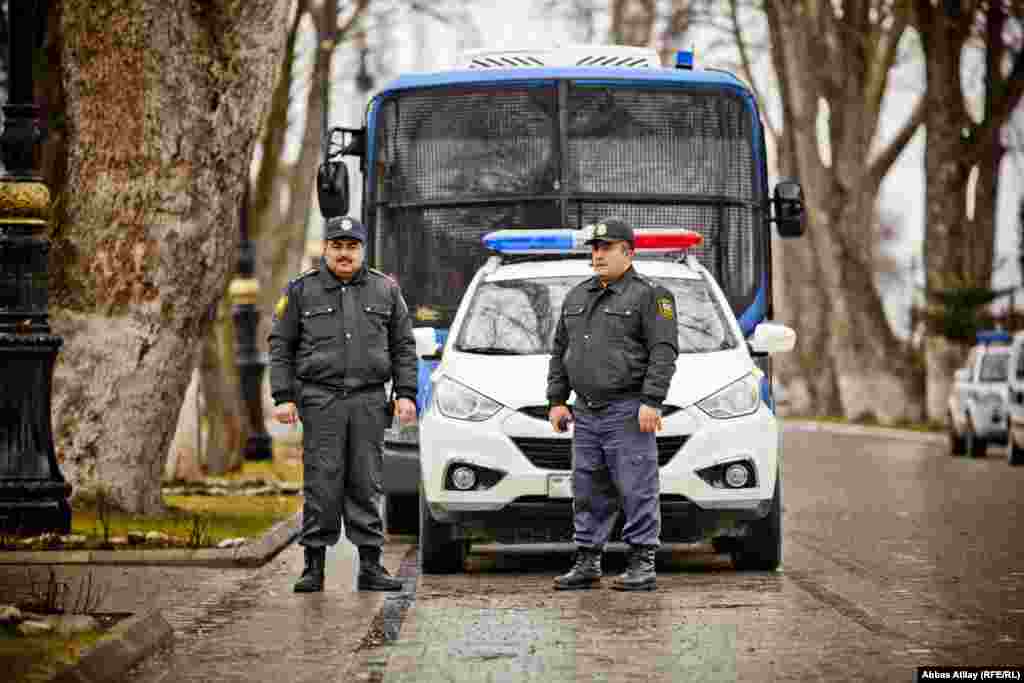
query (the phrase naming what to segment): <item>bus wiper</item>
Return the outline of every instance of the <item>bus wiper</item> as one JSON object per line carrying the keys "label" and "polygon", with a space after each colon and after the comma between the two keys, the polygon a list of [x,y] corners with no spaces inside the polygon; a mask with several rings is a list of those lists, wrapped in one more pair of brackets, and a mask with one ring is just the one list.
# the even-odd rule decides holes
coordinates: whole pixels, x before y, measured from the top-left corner
{"label": "bus wiper", "polygon": [[482,346],[463,346],[456,349],[461,352],[485,355],[501,355],[505,356],[518,355],[526,355],[525,353],[511,349],[498,347]]}

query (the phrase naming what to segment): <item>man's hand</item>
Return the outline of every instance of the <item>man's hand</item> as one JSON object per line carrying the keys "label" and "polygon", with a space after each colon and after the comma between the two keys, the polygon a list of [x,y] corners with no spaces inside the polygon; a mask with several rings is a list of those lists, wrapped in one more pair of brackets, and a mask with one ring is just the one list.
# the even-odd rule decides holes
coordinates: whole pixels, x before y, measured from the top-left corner
{"label": "man's hand", "polygon": [[399,418],[400,424],[407,425],[415,424],[416,420],[416,404],[411,400],[407,398],[399,398],[396,403],[396,413]]}
{"label": "man's hand", "polygon": [[641,432],[656,432],[662,430],[662,419],[659,410],[647,405],[641,405],[638,414],[639,427]]}
{"label": "man's hand", "polygon": [[298,422],[298,412],[295,402],[286,402],[274,406],[273,412],[273,416],[279,423],[292,425]]}
{"label": "man's hand", "polygon": [[571,413],[566,405],[558,405],[552,407],[549,411],[549,420],[553,428],[557,432],[565,432],[568,428],[562,428],[560,424],[563,420],[567,423],[572,421]]}

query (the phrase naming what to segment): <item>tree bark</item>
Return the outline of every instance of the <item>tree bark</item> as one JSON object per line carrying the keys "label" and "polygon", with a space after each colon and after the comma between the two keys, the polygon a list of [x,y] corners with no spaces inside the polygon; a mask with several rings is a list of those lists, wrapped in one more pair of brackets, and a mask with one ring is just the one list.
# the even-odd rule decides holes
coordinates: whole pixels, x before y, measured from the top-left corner
{"label": "tree bark", "polygon": [[[925,55],[926,76],[925,221],[924,263],[926,271],[926,294],[953,288],[991,286],[995,241],[995,217],[999,170],[1004,151],[999,133],[1024,92],[1024,52],[1019,50],[1009,71],[1004,72],[1006,9],[997,1],[980,7],[934,5],[927,0],[915,0],[915,20]],[[927,388],[927,417],[940,423],[948,420],[946,403],[955,369],[961,365],[969,344],[932,341],[926,344]],[[986,52],[985,88],[982,119],[976,122],[967,111],[962,84],[962,53],[979,18],[985,27],[983,38]],[[968,179],[976,167],[979,179],[974,186],[975,212],[973,218],[968,215]]]}
{"label": "tree bark", "polygon": [[657,14],[655,0],[611,0],[611,16],[610,39],[613,44],[642,47],[651,46]]}
{"label": "tree bark", "polygon": [[52,278],[53,328],[66,339],[55,378],[56,441],[64,459],[64,471],[78,492],[86,494],[102,482],[122,509],[145,514],[161,511],[160,474],[194,359],[235,262],[238,234],[238,208],[255,138],[283,46],[288,0],[209,0],[201,4],[184,0],[121,0],[102,4],[66,3],[62,6],[62,69],[67,101],[68,151],[66,198],[55,229]]}
{"label": "tree bark", "polygon": [[[918,125],[920,109],[916,110],[897,136],[872,157],[871,146],[878,129],[881,103],[895,56],[895,48],[906,25],[905,17],[884,17],[863,3],[785,2],[774,0],[766,3],[772,49],[783,90],[787,153],[804,188],[807,219],[806,251],[802,245],[786,246],[785,253],[795,257],[801,272],[789,273],[783,289],[794,307],[799,335],[806,337],[796,357],[805,390],[820,412],[840,408],[845,417],[890,423],[919,418],[922,408],[923,379],[911,351],[896,338],[884,313],[871,258],[858,241],[873,232],[874,206],[881,180]],[[817,125],[823,102],[828,106],[827,135],[830,159],[821,150]],[[821,369],[823,348],[832,374]]]}
{"label": "tree bark", "polygon": [[207,474],[217,476],[240,468],[244,459],[242,455],[245,437],[237,382],[232,380],[237,375],[233,339],[233,327],[229,316],[223,312],[227,306],[222,304],[219,308],[220,314],[210,332],[203,341],[199,364],[201,389],[204,399],[208,433],[205,451],[205,465]]}

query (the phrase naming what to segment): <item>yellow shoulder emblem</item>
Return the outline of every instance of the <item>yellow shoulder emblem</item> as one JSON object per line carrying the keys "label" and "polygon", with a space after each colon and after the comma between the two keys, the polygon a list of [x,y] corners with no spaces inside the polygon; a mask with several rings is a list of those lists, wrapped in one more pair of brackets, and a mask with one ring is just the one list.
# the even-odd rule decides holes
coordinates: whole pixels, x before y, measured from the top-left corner
{"label": "yellow shoulder emblem", "polygon": [[288,295],[283,295],[276,304],[274,309],[276,317],[279,318],[283,317],[285,311],[288,303]]}
{"label": "yellow shoulder emblem", "polygon": [[657,299],[657,313],[659,317],[668,320],[674,320],[674,311],[671,299],[664,297]]}

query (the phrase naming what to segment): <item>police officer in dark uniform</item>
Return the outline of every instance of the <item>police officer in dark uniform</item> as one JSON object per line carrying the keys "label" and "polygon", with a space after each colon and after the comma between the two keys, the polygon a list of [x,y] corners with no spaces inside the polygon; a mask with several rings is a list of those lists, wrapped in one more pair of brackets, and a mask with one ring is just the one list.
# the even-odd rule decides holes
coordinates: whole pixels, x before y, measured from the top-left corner
{"label": "police officer in dark uniform", "polygon": [[277,305],[270,338],[271,380],[275,419],[286,424],[303,423],[304,507],[300,544],[304,546],[305,568],[294,588],[296,592],[322,591],[326,548],[339,540],[343,518],[348,539],[358,548],[360,564],[357,584],[360,590],[401,590],[402,582],[390,576],[380,563],[384,535],[380,507],[382,492],[382,437],[393,416],[384,383],[393,378],[399,418],[406,425],[416,420],[417,360],[408,309],[396,281],[364,265],[366,229],[357,219],[336,216],[326,222],[321,263],[290,282]]}
{"label": "police officer in dark uniform", "polygon": [[[601,555],[621,506],[625,514],[623,540],[630,544],[628,568],[612,585],[618,590],[653,590],[655,586],[655,554],[660,534],[659,478],[655,432],[661,428],[661,406],[675,370],[678,344],[674,297],[667,289],[637,274],[632,267],[634,232],[623,220],[608,218],[591,229],[592,265],[597,275],[572,289],[565,299],[555,335],[548,377],[549,418],[555,431],[565,431],[569,420],[574,421],[573,456],[574,525],[577,554],[571,571],[555,579],[555,589],[589,588],[601,582]],[[578,394],[573,416],[566,404],[571,389]]]}

